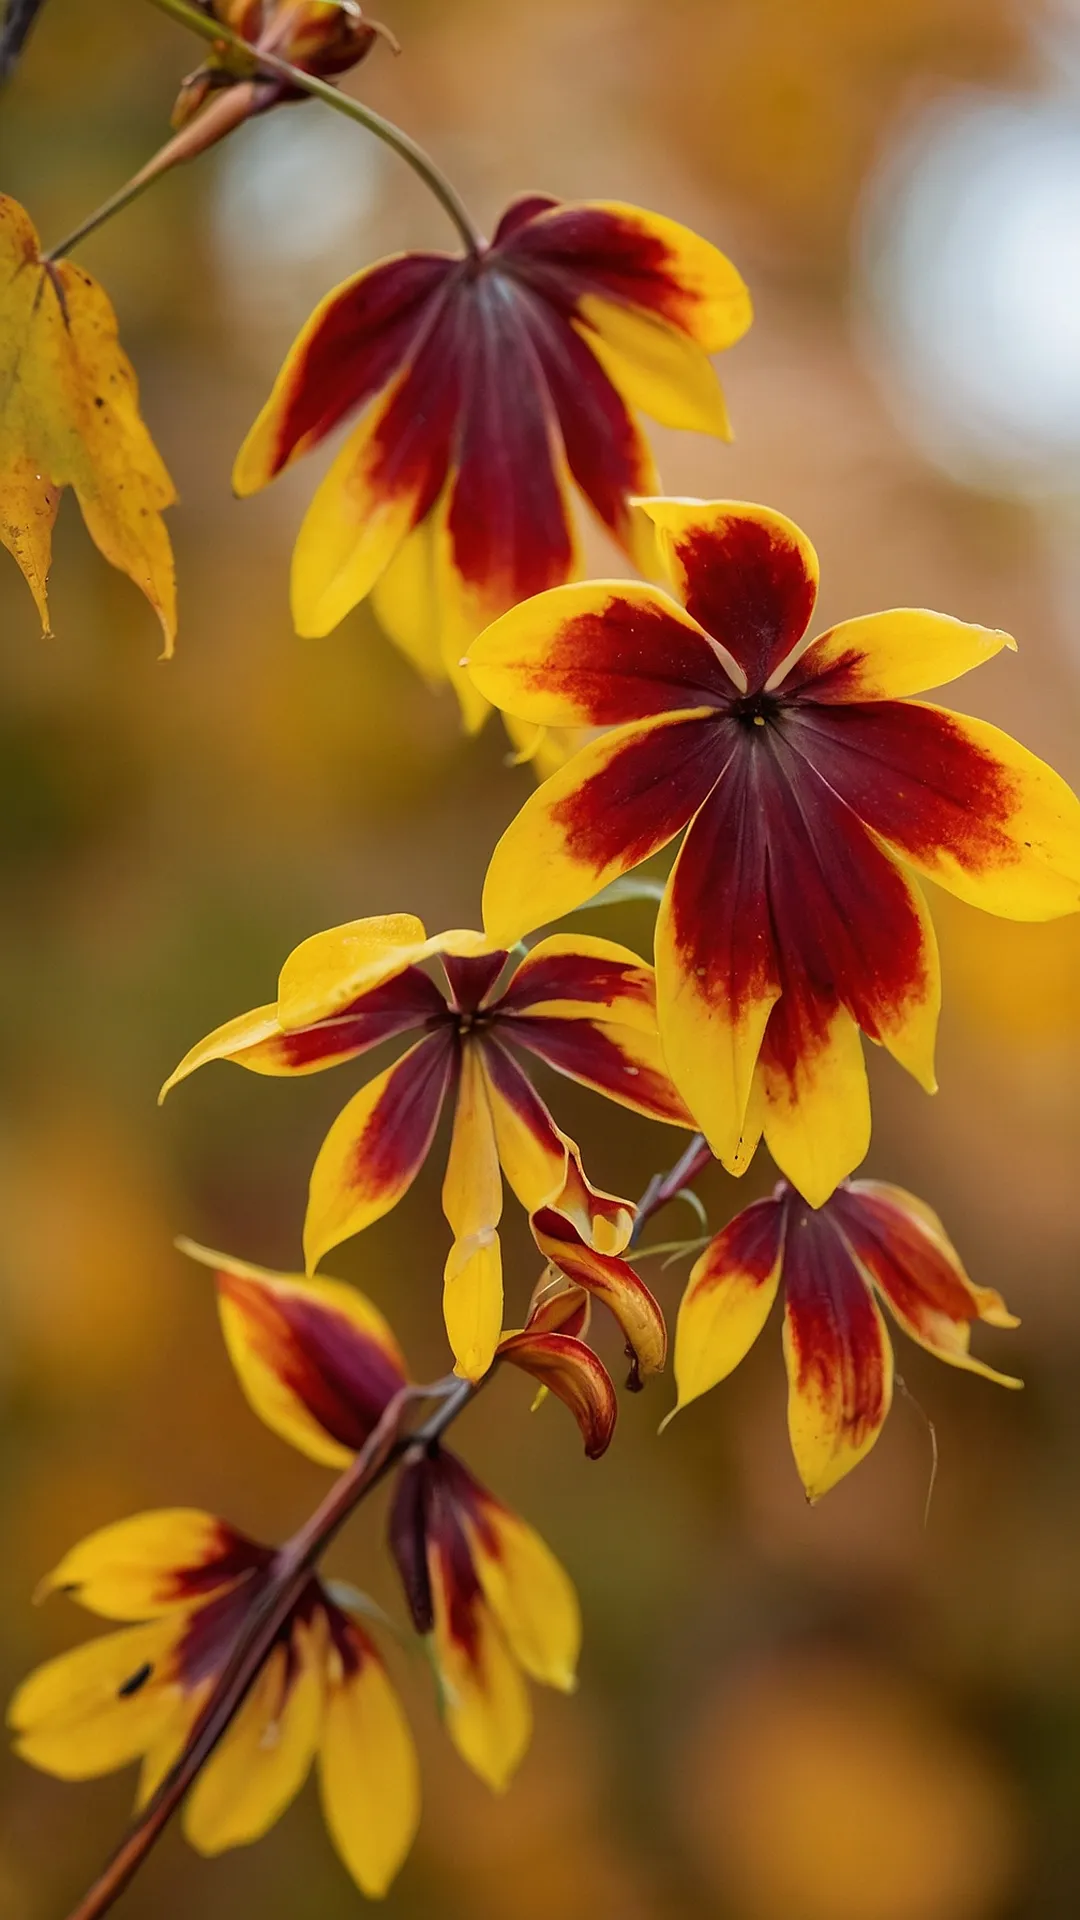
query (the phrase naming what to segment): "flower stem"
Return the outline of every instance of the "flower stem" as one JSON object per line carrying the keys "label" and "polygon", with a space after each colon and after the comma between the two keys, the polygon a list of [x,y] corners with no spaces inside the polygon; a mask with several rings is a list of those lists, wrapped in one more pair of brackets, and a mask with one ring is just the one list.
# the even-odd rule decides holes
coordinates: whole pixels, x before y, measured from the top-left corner
{"label": "flower stem", "polygon": [[381,115],[324,80],[295,67],[269,50],[261,50],[186,0],[150,0],[153,5],[212,44],[229,47],[253,59],[258,69],[269,71],[365,127],[406,161],[436,198],[457,229],[468,252],[475,255],[483,249],[484,239],[454,187],[427,153],[409,135]]}
{"label": "flower stem", "polygon": [[654,1175],[646,1188],[638,1207],[634,1228],[629,1243],[630,1248],[635,1247],[648,1220],[694,1180],[712,1161],[713,1155],[703,1135],[699,1133],[694,1135],[677,1163],[665,1173]]}

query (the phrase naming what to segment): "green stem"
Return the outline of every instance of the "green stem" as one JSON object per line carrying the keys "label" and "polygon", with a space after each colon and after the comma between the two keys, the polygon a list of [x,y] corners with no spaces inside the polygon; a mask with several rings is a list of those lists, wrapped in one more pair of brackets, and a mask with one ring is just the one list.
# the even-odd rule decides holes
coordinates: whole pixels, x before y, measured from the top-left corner
{"label": "green stem", "polygon": [[485,242],[456,190],[426,152],[401,129],[371,109],[315,75],[306,73],[269,51],[262,51],[185,0],[150,0],[153,5],[212,44],[227,46],[246,55],[259,69],[269,71],[365,127],[409,164],[436,198],[457,229],[468,252],[478,255]]}

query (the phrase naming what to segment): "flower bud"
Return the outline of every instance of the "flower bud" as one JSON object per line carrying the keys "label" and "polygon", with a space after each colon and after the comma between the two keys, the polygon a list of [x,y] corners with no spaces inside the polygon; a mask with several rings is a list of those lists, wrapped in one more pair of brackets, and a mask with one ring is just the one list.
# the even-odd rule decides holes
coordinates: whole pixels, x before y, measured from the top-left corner
{"label": "flower bud", "polygon": [[304,98],[303,92],[277,75],[259,70],[257,55],[266,52],[320,78],[344,73],[366,57],[378,37],[384,37],[397,52],[397,41],[381,23],[366,21],[357,0],[209,0],[208,13],[248,43],[253,51],[250,58],[231,46],[219,46],[202,66],[183,81],[171,120],[176,128],[185,127],[202,108],[212,93],[241,83],[253,83],[249,113],[260,112],[284,100]]}

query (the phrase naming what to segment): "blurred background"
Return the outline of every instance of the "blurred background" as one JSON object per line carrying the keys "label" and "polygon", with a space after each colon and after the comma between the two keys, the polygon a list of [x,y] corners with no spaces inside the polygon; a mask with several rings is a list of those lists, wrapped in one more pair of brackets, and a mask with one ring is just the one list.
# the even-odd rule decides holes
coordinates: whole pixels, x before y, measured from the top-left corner
{"label": "blurred background", "polygon": [[[286,613],[289,548],[320,463],[309,460],[255,501],[231,500],[229,465],[298,323],[335,280],[400,245],[448,245],[444,218],[400,163],[340,117],[311,104],[283,110],[160,186],[79,253],[108,287],[142,383],[145,414],[179,486],[180,647],[168,666],[142,597],[92,551],[70,497],[60,513],[47,642],[14,562],[0,564],[0,1032],[5,1088],[0,1124],[0,1688],[95,1625],[62,1600],[34,1613],[29,1593],[67,1545],[94,1527],[148,1505],[202,1504],[271,1539],[301,1521],[327,1481],[259,1427],[242,1402],[219,1341],[207,1275],[171,1250],[179,1231],[281,1269],[297,1267],[306,1178],[318,1141],[367,1066],[288,1084],[213,1067],[154,1112],[155,1089],[189,1043],[227,1016],[272,997],[279,961],[307,933],[365,913],[409,908],[433,927],[474,923],[487,851],[530,785],[495,724],[471,743],[359,610],[328,640],[297,641]],[[422,1748],[427,1806],[419,1843],[386,1908],[401,1920],[970,1920],[1069,1920],[1080,1908],[1080,1445],[1077,1154],[1080,1138],[1080,924],[1006,926],[936,896],[947,990],[936,1100],[875,1056],[872,1173],[907,1185],[938,1208],[975,1278],[1002,1290],[1024,1323],[1013,1337],[980,1329],[979,1352],[1029,1383],[1013,1396],[901,1346],[902,1393],[873,1457],[811,1512],[788,1455],[778,1326],[732,1379],[655,1440],[669,1385],[624,1404],[617,1446],[593,1467],[558,1410],[527,1418],[524,1382],[500,1380],[457,1433],[469,1462],[543,1531],[579,1582],[587,1627],[577,1698],[538,1698],[536,1740],[508,1799],[492,1800],[441,1738],[423,1662],[394,1655]],[[631,199],[689,222],[730,252],[752,285],[758,320],[721,367],[738,436],[730,449],[676,433],[655,436],[668,490],[766,500],[805,525],[822,555],[822,621],[896,604],[926,605],[1013,631],[1021,641],[954,696],[1080,777],[1080,4],[1017,0],[381,0],[405,54],[379,49],[349,84],[433,148],[487,226],[518,189]],[[164,137],[171,100],[202,46],[146,6],[51,0],[0,115],[1,177],[52,242],[134,170]],[[324,1838],[311,1789],[262,1844],[205,1864],[171,1832],[121,1906],[129,1920],[353,1914],[359,1899]],[[121,1832],[132,1780],[67,1787],[0,1757],[0,1910],[7,1920],[60,1920]],[[438,1152],[410,1201],[331,1262],[390,1313],[422,1378],[444,1368],[437,1297],[445,1245]],[[563,1084],[555,1102],[597,1182],[631,1195],[676,1155],[680,1139]],[[340,1542],[333,1565],[398,1611],[372,1510]],[[718,1175],[702,1183],[713,1226],[773,1182],[763,1152],[740,1189]],[[537,1266],[516,1219],[508,1221],[510,1287],[524,1303]],[[622,908],[588,924],[647,951],[645,908]],[[673,1312],[686,1268],[649,1272]],[[696,1230],[674,1207],[653,1237]],[[926,1521],[933,1423],[941,1465]]]}

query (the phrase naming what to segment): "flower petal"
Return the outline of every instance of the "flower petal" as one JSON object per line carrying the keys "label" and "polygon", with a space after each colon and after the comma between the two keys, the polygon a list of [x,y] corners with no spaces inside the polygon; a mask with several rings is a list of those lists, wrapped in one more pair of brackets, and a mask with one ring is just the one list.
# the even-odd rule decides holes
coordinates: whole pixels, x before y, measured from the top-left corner
{"label": "flower petal", "polygon": [[611,1443],[617,1416],[616,1394],[607,1371],[595,1353],[578,1338],[532,1325],[524,1330],[502,1336],[497,1349],[498,1358],[522,1369],[557,1395],[572,1412],[582,1432],[587,1456],[591,1459],[599,1458]]}
{"label": "flower petal", "polygon": [[210,1856],[260,1838],[275,1822],[303,1786],[315,1754],[323,1712],[323,1667],[326,1639],[325,1624],[320,1618],[316,1627],[299,1620],[293,1624],[287,1643],[275,1646],[259,1676],[191,1790],[184,1805],[183,1826],[186,1839],[201,1855]]}
{"label": "flower petal", "polygon": [[775,1197],[752,1203],[715,1236],[692,1269],[679,1311],[674,1346],[674,1364],[679,1410],[723,1380],[736,1368],[758,1337],[769,1314],[778,1289],[783,1254],[784,1212],[782,1202]]}
{"label": "flower petal", "polygon": [[442,618],[441,583],[437,567],[437,544],[435,510],[408,534],[373,587],[371,605],[378,624],[431,687],[437,687],[449,677],[440,637]]}
{"label": "flower petal", "polygon": [[509,947],[530,930],[568,914],[616,878],[661,849],[681,830],[703,800],[719,773],[715,720],[707,710],[668,715],[618,728],[584,748],[530,796],[495,848],[484,885],[484,923],[491,941]]}
{"label": "flower petal", "polygon": [[513,1041],[532,1052],[561,1073],[650,1118],[689,1128],[695,1124],[665,1069],[658,1033],[650,1036],[638,1028],[601,1021],[520,1016],[499,1022],[501,1030]]}
{"label": "flower petal", "polygon": [[338,1281],[277,1274],[184,1241],[181,1250],[215,1271],[222,1328],[229,1354],[248,1403],[271,1430],[321,1465],[346,1466],[367,1440],[389,1402],[407,1381],[406,1363],[387,1321],[358,1289]]}
{"label": "flower petal", "polygon": [[468,1041],[463,1045],[451,1144],[442,1193],[443,1210],[456,1238],[445,1267],[443,1305],[448,1338],[459,1370],[468,1378],[479,1379],[491,1366],[502,1323],[502,1270],[497,1229],[502,1209],[502,1180],[494,1124],[480,1047]]}
{"label": "flower petal", "polygon": [[415,346],[431,305],[456,264],[449,256],[403,254],[367,268],[334,288],[317,307],[291,347],[269,398],[241,448],[233,474],[234,490],[243,497],[259,489],[292,461],[316,446],[346,415],[366,404],[394,375]]}
{"label": "flower petal", "polygon": [[814,609],[818,578],[817,555],[807,538],[792,521],[766,507],[734,502],[664,499],[640,500],[637,505],[654,525],[660,556],[679,596],[691,617],[734,658],[749,690],[761,690],[802,638]]}
{"label": "flower petal", "polygon": [[21,1682],[9,1705],[7,1719],[15,1735],[15,1751],[31,1764],[64,1780],[92,1779],[128,1765],[152,1746],[169,1720],[178,1693],[168,1674],[168,1655],[177,1630],[175,1621],[157,1620],[112,1632],[47,1661]]}
{"label": "flower petal", "polygon": [[313,1168],[304,1233],[305,1263],[312,1272],[327,1252],[391,1210],[412,1184],[430,1148],[445,1097],[452,1084],[457,1067],[454,1037],[448,1028],[441,1028],[417,1044],[396,1063],[368,1084],[345,1106],[325,1138]]}
{"label": "flower petal", "polygon": [[664,216],[618,201],[587,201],[542,208],[530,220],[519,219],[499,238],[499,254],[517,275],[554,302],[570,300],[577,304],[589,294],[651,313],[692,338],[708,353],[720,352],[742,337],[753,315],[747,288],[729,260],[716,248],[688,228]]}
{"label": "flower petal", "polygon": [[970,1281],[938,1217],[926,1205],[898,1187],[872,1181],[858,1181],[839,1188],[830,1206],[857,1261],[885,1298],[896,1319],[908,1334],[940,1359],[1013,1388],[1022,1384],[1018,1379],[999,1373],[969,1354],[971,1324],[980,1319],[1000,1328],[1019,1325],[996,1290],[977,1287]]}
{"label": "flower petal", "polygon": [[994,726],[926,703],[884,701],[869,706],[798,707],[799,744],[820,772],[860,818],[915,867],[968,903],[1008,918],[1036,921],[1056,917],[1080,907],[1080,800],[1049,766]]}
{"label": "flower petal", "polygon": [[536,1531],[474,1481],[474,1499],[463,1507],[464,1523],[485,1597],[517,1661],[534,1680],[564,1692],[574,1691],[582,1635],[580,1608],[575,1590],[563,1567]]}
{"label": "flower petal", "polygon": [[639,409],[667,427],[708,432],[728,442],[733,437],[722,390],[714,368],[702,346],[681,331],[652,316],[627,306],[587,295],[578,303],[579,331],[615,388],[632,408]]}
{"label": "flower petal", "polygon": [[616,1252],[627,1243],[633,1224],[633,1210],[626,1201],[591,1187],[582,1170],[579,1148],[554,1122],[547,1108],[521,1069],[499,1042],[489,1037],[484,1043],[484,1064],[499,1156],[504,1173],[521,1204],[529,1211],[548,1204],[574,1221],[585,1238],[605,1251]]}
{"label": "flower petal", "polygon": [[[290,953],[279,975],[277,1010],[282,1029],[289,1031],[305,1028],[352,1008],[353,1004],[376,988],[430,957],[444,952],[469,953],[484,949],[484,936],[462,929],[427,937],[422,923],[410,914],[391,914],[357,920],[309,937]],[[429,980],[426,990],[410,975],[410,992],[415,993],[418,1013],[437,1017],[446,1005]]]}
{"label": "flower petal", "polygon": [[946,684],[1007,648],[1015,651],[1016,643],[1008,634],[923,609],[897,609],[844,621],[815,639],[795,661],[784,665],[774,681],[788,695],[798,692],[816,703],[867,702],[904,697]]}
{"label": "flower petal", "polygon": [[576,934],[554,934],[537,943],[521,960],[492,1010],[500,1014],[523,1014],[560,1019],[602,1019],[656,1033],[656,1000],[653,968],[630,949],[600,937]]}
{"label": "flower petal", "polygon": [[626,1260],[590,1248],[572,1221],[549,1205],[531,1214],[530,1225],[540,1251],[565,1277],[602,1302],[614,1316],[625,1337],[633,1363],[629,1385],[636,1389],[644,1378],[664,1368],[667,1340],[663,1316],[655,1298]]}
{"label": "flower petal", "polygon": [[503,615],[472,643],[466,663],[478,689],[495,705],[524,720],[547,726],[610,726],[703,707],[724,705],[736,691],[723,661],[708,635],[659,587],[628,582],[604,581],[558,586]]}
{"label": "flower petal", "polygon": [[867,1154],[871,1133],[870,1099],[859,1029],[843,1006],[828,1007],[791,987],[772,1011],[763,1041],[758,1070],[763,1101],[762,1125],[765,1141],[778,1167],[813,1207],[821,1206],[839,1184]]}
{"label": "flower petal", "polygon": [[102,1617],[120,1620],[143,1620],[170,1613],[229,1584],[265,1563],[265,1552],[220,1519],[197,1509],[152,1510],[99,1529],[71,1549],[38,1587],[36,1600],[60,1591]]}
{"label": "flower petal", "polygon": [[891,1404],[894,1358],[882,1315],[829,1214],[816,1213],[789,1196],[783,1267],[785,1294],[784,1347],[789,1386],[788,1423],[794,1458],[809,1499],[814,1501],[830,1489],[868,1453],[878,1437]]}
{"label": "flower petal", "polygon": [[339,1614],[333,1625],[336,1661],[331,1657],[318,1766],[320,1797],[325,1822],[336,1850],[361,1892],[370,1899],[385,1895],[410,1848],[420,1817],[420,1783],[417,1757],[405,1715],[372,1643],[356,1623]]}

